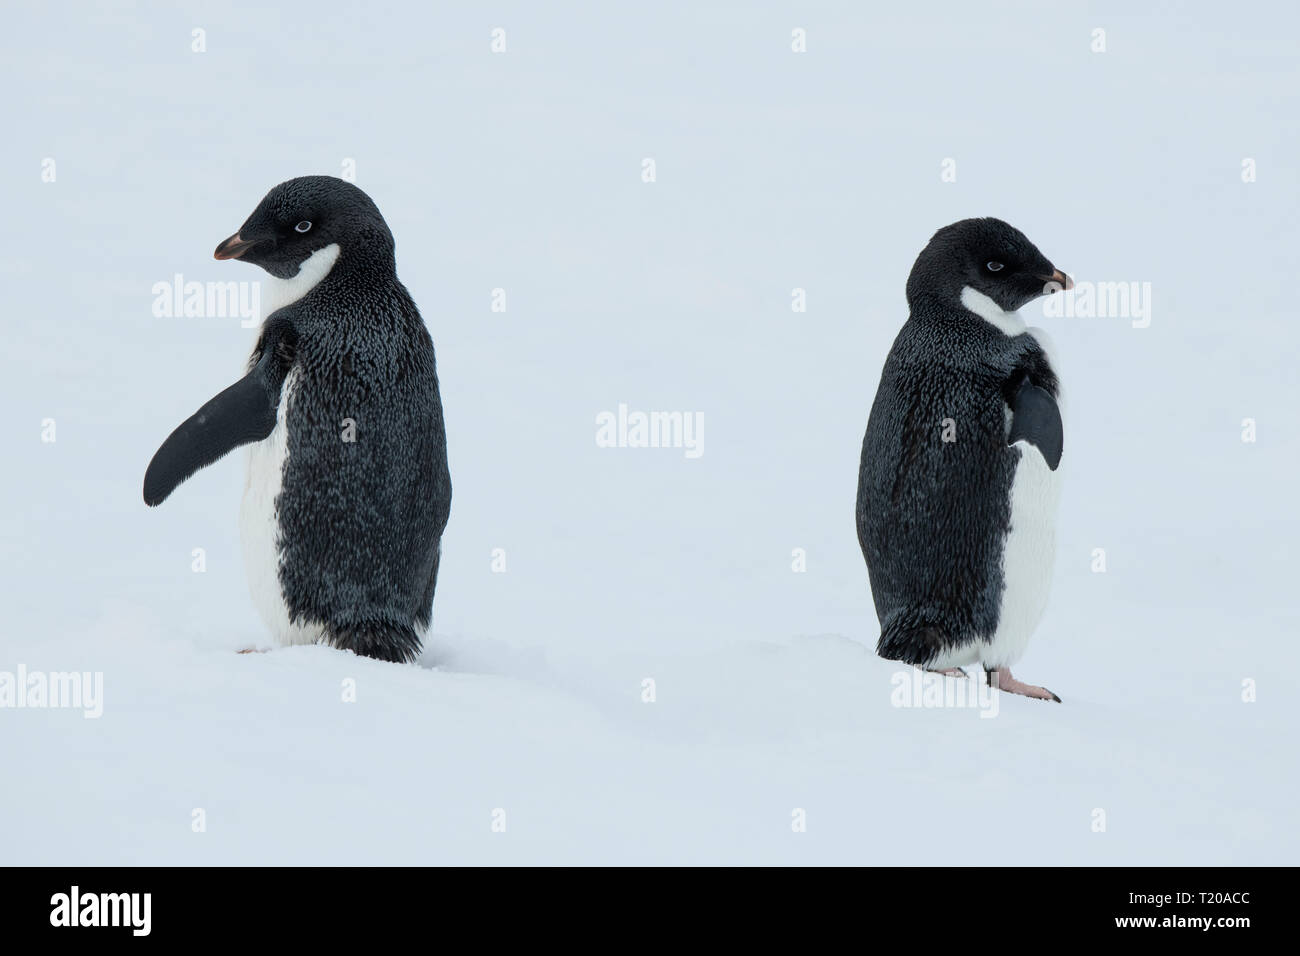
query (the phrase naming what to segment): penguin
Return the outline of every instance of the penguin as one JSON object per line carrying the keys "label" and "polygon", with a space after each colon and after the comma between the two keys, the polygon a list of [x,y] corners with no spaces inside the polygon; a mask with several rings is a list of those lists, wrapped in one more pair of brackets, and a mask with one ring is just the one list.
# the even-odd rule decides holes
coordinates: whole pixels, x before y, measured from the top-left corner
{"label": "penguin", "polygon": [[268,273],[262,289],[266,315],[243,378],[211,399],[167,438],[148,465],[143,490],[146,505],[157,506],[191,475],[240,446],[248,445],[246,480],[240,512],[241,545],[251,594],[261,617],[279,644],[321,643],[385,661],[412,662],[430,625],[443,533],[449,517],[452,490],[433,342],[413,300],[396,275],[394,236],[373,201],[358,186],[327,175],[291,179],[271,189],[240,228],[216,248],[214,258],[252,263]]}
{"label": "penguin", "polygon": [[1010,667],[1022,656],[1046,606],[1055,551],[1054,534],[1064,442],[1060,383],[1052,343],[1041,330],[1028,327],[1017,310],[1038,297],[1074,287],[1071,278],[1055,267],[1022,232],[994,217],[958,221],[937,231],[914,263],[905,288],[909,312],[885,362],[863,440],[856,507],[857,532],[881,629],[876,651],[882,657],[961,677],[966,666],[980,664],[990,685],[1029,697],[1060,702],[1050,690],[1014,679]]}

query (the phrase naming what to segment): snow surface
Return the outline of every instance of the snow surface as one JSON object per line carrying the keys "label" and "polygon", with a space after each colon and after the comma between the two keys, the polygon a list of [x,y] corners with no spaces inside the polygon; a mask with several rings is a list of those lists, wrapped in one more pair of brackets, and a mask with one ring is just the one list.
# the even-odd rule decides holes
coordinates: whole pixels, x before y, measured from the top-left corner
{"label": "snow surface", "polygon": [[[4,350],[0,671],[102,671],[103,711],[0,709],[0,863],[171,863],[1296,863],[1297,595],[1296,267],[1300,89],[1291,3],[1073,6],[934,4],[880,12],[861,4],[415,5],[407,12],[235,3],[89,5],[76,15],[32,5],[8,10],[2,37]],[[272,184],[299,174],[341,172],[348,157],[397,236],[399,273],[422,308],[438,351],[455,494],[428,650],[420,666],[387,665],[318,646],[236,655],[268,642],[246,592],[237,533],[242,453],[198,474],[157,511],[141,503],[143,468],[168,431],[237,377],[256,333],[233,318],[155,318],[151,287],[162,280],[253,281],[255,269],[210,258]],[[975,214],[1013,222],[1078,281],[1150,282],[1151,326],[1119,318],[1025,318],[1054,337],[1070,398],[1054,592],[1017,676],[1056,690],[1063,705],[1003,697],[995,720],[970,709],[892,706],[894,665],[873,656],[878,630],[852,520],[860,443],[882,362],[902,320],[906,271],[936,227]],[[595,417],[619,407],[703,413],[705,451],[597,448]],[[790,52],[793,28],[807,29],[808,53]],[[792,289],[807,289],[808,312],[791,312]],[[656,159],[657,183],[641,182],[642,158]],[[507,53],[489,52],[496,26],[506,29]],[[492,289],[506,289],[507,312],[491,312]],[[791,572],[794,548],[806,549],[807,573]],[[192,29],[205,29],[206,53],[191,53]]]}

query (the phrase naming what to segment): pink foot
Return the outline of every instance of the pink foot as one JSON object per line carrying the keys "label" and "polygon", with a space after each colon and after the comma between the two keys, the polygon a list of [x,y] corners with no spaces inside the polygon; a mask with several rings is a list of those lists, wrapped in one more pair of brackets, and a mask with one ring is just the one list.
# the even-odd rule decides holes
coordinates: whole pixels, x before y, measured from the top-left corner
{"label": "pink foot", "polygon": [[1059,697],[1044,687],[1027,684],[1016,679],[1012,675],[1010,669],[1004,667],[986,672],[989,686],[996,687],[1000,690],[1009,693],[1017,694],[1036,699],[1051,700],[1057,702],[1061,702]]}
{"label": "pink foot", "polygon": [[261,653],[266,653],[267,649],[252,647],[247,647],[237,651],[238,654]]}
{"label": "pink foot", "polygon": [[947,676],[965,678],[969,676],[964,669],[955,667],[950,668],[936,669],[925,669],[930,673],[935,673]]}

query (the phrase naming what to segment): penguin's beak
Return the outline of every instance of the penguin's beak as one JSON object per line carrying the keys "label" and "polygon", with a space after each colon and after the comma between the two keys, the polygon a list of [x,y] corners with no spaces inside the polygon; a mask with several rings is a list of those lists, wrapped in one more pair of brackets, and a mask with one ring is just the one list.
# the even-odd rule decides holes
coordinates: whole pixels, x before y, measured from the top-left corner
{"label": "penguin's beak", "polygon": [[214,252],[214,258],[218,260],[235,259],[242,257],[250,248],[257,244],[258,240],[244,240],[238,233],[221,242]]}
{"label": "penguin's beak", "polygon": [[[1051,276],[1039,276],[1037,277],[1045,283],[1051,283],[1065,290],[1072,289],[1074,285],[1072,278],[1058,269],[1055,269]],[[1050,291],[1056,291],[1055,288]]]}

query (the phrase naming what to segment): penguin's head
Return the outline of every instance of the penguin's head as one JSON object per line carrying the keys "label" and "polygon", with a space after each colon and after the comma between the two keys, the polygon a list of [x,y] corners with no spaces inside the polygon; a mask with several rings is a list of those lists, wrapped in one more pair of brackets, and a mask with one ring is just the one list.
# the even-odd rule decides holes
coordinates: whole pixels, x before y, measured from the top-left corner
{"label": "penguin's head", "polygon": [[1004,312],[1014,312],[1037,297],[1073,287],[1072,280],[1052,264],[1022,232],[997,218],[974,218],[959,221],[938,230],[916,260],[907,283],[907,296],[910,306],[927,299],[957,305],[968,288],[986,297]]}
{"label": "penguin's head", "polygon": [[222,242],[213,253],[216,259],[238,259],[258,265],[272,275],[282,279],[294,279],[304,263],[315,254],[332,246],[338,246],[337,258],[344,262],[393,262],[394,242],[391,232],[373,201],[358,187],[341,179],[328,176],[306,176],[285,181],[271,189],[236,233]]}

